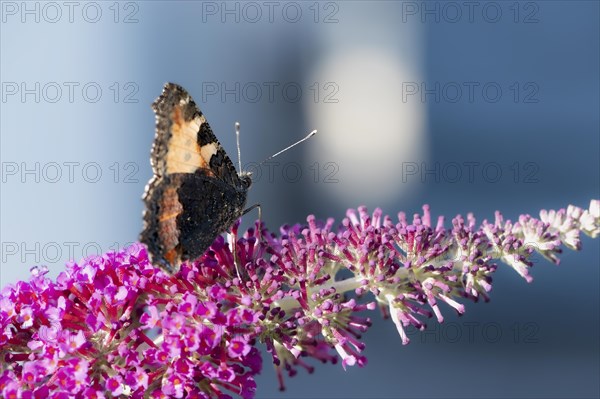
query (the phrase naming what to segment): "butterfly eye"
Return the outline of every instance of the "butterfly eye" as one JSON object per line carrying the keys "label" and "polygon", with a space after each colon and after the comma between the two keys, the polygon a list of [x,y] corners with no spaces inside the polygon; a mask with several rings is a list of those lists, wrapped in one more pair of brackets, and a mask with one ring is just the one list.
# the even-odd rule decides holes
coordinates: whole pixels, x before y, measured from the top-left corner
{"label": "butterfly eye", "polygon": [[252,179],[250,174],[245,174],[241,176],[240,177],[241,183],[243,188],[246,189],[247,189],[251,186],[252,182]]}

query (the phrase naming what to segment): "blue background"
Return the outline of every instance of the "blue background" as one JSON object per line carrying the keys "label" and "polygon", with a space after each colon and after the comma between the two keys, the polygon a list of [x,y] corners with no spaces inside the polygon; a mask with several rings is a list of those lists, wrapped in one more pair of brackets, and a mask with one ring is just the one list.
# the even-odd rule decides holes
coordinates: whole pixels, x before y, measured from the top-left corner
{"label": "blue background", "polygon": [[[265,168],[251,189],[249,203],[260,202],[267,226],[303,221],[308,214],[342,219],[346,208],[366,204],[391,214],[419,212],[422,203],[430,204],[435,215],[451,216],[472,211],[480,221],[501,209],[506,218],[574,205],[587,207],[591,198],[600,198],[600,120],[599,3],[594,1],[475,2],[471,14],[464,2],[276,2],[272,20],[264,3],[178,2],[78,3],[71,17],[64,3],[2,2],[0,53],[2,92],[0,123],[2,174],[1,197],[1,287],[27,277],[30,265],[46,264],[55,277],[69,258],[121,247],[136,239],[141,228],[142,192],[151,173],[148,157],[154,134],[154,116],[149,106],[167,80],[183,84],[201,106],[224,147],[235,158],[234,121],[242,122],[242,163],[258,162],[317,127],[319,135],[279,158],[272,179]],[[315,374],[286,379],[288,390],[280,395],[268,357],[259,380],[258,398],[340,397],[599,397],[599,243],[584,237],[582,253],[564,252],[559,268],[537,257],[531,285],[506,266],[496,273],[491,303],[467,304],[467,313],[460,319],[445,307],[446,323],[441,327],[432,321],[430,334],[411,334],[411,345],[402,346],[392,323],[374,314],[374,326],[365,336],[369,364],[365,369],[318,365]],[[210,94],[205,88],[223,84],[230,88],[240,83],[239,100],[233,95]],[[272,102],[266,93],[255,103],[252,87],[265,87],[265,81],[278,85]],[[408,167],[422,164],[434,174],[408,175]],[[477,162],[474,178],[470,181],[465,163]],[[279,89],[285,85],[303,90],[299,97]],[[21,98],[22,84],[34,91],[38,81],[40,89]],[[64,82],[76,88],[71,102]],[[92,101],[94,86],[103,90],[97,101]],[[65,162],[76,162],[72,180]],[[459,165],[463,177],[455,178],[455,165]],[[91,86],[85,98],[80,88]],[[34,171],[22,175],[23,166]],[[475,88],[469,99],[468,84]]]}

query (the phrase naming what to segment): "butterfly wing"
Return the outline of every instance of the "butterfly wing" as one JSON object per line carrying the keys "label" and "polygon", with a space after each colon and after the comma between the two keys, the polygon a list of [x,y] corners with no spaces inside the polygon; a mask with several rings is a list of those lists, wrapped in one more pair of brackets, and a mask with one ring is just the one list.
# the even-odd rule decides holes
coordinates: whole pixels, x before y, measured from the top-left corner
{"label": "butterfly wing", "polygon": [[211,176],[237,188],[241,188],[240,178],[232,162],[217,139],[201,111],[186,90],[174,83],[167,83],[164,87],[162,94],[152,105],[156,115],[156,133],[151,155],[151,162],[155,176],[159,178],[173,173],[199,173]]}
{"label": "butterfly wing", "polygon": [[147,246],[153,262],[157,264],[172,272],[181,261],[198,258],[220,233],[227,229],[242,214],[246,199],[246,191],[233,164],[218,141],[204,116],[188,93],[179,85],[167,82],[161,95],[153,104],[156,117],[156,134],[151,155],[151,163],[154,175],[147,186],[143,198],[146,208],[144,215],[144,228],[140,238]]}

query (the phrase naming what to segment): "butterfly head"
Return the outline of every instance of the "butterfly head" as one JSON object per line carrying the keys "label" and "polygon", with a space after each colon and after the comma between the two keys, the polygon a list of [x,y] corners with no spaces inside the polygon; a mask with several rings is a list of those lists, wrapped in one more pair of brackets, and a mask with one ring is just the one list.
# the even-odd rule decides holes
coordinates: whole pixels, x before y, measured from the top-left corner
{"label": "butterfly head", "polygon": [[245,190],[249,189],[252,184],[252,172],[246,171],[240,171],[239,176],[241,183],[242,188],[247,189]]}

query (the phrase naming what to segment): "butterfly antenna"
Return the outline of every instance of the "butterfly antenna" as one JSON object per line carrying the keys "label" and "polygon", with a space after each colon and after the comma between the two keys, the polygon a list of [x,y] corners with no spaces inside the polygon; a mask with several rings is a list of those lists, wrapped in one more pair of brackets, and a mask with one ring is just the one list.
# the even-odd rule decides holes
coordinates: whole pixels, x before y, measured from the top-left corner
{"label": "butterfly antenna", "polygon": [[235,123],[236,139],[237,143],[238,163],[239,167],[238,172],[241,172],[242,170],[241,156],[240,141],[240,123],[238,122]]}
{"label": "butterfly antenna", "polygon": [[281,154],[286,151],[303,142],[307,140],[313,136],[317,133],[317,130],[312,130],[307,136],[300,140],[296,142],[276,153],[270,156],[258,164],[260,165]]}

